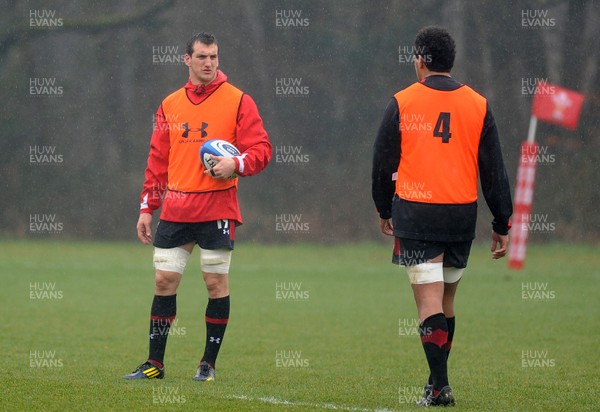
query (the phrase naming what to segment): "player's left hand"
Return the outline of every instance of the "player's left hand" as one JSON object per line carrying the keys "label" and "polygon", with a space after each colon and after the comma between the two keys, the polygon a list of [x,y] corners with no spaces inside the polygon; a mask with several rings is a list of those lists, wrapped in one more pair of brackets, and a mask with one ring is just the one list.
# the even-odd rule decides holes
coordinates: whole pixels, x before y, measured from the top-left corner
{"label": "player's left hand", "polygon": [[220,156],[211,155],[211,159],[215,161],[216,165],[212,169],[204,171],[203,173],[211,176],[216,179],[230,179],[235,173],[236,162],[233,158],[229,158]]}
{"label": "player's left hand", "polygon": [[492,232],[492,241],[491,250],[493,259],[497,259],[501,258],[505,256],[507,252],[509,241],[508,235],[501,235],[495,232]]}

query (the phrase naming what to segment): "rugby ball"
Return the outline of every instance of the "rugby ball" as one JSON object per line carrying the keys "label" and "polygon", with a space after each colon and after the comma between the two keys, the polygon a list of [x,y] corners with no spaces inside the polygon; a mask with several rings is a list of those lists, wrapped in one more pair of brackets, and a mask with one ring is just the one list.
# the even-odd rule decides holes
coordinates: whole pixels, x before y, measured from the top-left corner
{"label": "rugby ball", "polygon": [[224,140],[218,139],[212,139],[207,141],[201,146],[200,151],[200,158],[205,168],[208,170],[212,169],[217,163],[212,159],[211,159],[210,155],[226,157],[230,158],[241,154],[239,150],[232,144]]}

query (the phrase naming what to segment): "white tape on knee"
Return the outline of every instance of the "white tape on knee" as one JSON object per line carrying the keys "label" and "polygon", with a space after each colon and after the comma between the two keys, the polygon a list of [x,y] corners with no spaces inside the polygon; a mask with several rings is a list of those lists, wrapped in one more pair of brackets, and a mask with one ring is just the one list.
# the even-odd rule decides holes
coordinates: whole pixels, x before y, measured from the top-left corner
{"label": "white tape on knee", "polygon": [[190,253],[180,247],[165,249],[155,247],[153,261],[155,269],[165,271],[175,272],[183,275]]}
{"label": "white tape on knee", "polygon": [[444,283],[454,283],[458,282],[461,278],[464,271],[464,268],[461,269],[452,267],[444,267],[443,270]]}
{"label": "white tape on knee", "polygon": [[443,264],[441,261],[436,263],[423,263],[411,266],[407,266],[406,268],[411,284],[424,284],[444,281]]}
{"label": "white tape on knee", "polygon": [[201,249],[200,261],[201,269],[202,271],[207,273],[228,274],[230,266],[231,260],[232,250],[224,249],[218,249],[214,250],[206,249]]}

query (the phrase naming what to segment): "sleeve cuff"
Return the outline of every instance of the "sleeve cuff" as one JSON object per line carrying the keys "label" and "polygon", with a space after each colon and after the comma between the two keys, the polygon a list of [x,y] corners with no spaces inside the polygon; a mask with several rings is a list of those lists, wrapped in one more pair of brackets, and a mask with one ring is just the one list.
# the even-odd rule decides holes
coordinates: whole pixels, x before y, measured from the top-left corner
{"label": "sleeve cuff", "polygon": [[391,211],[380,211],[378,209],[379,218],[387,220],[392,218],[392,216]]}
{"label": "sleeve cuff", "polygon": [[512,225],[510,221],[506,223],[502,224],[503,223],[499,223],[494,220],[492,223],[493,231],[501,235],[508,235],[508,233]]}
{"label": "sleeve cuff", "polygon": [[235,172],[239,175],[244,175],[245,164],[244,161],[245,154],[243,154],[238,156],[234,156],[233,158],[236,164]]}

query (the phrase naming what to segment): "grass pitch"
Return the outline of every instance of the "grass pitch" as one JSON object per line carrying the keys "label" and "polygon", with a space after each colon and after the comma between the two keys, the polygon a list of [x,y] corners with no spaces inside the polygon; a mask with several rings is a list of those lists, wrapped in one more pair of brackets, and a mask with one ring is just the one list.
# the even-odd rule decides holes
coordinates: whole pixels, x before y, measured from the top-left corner
{"label": "grass pitch", "polygon": [[[167,346],[165,380],[127,382],[121,378],[146,359],[149,312],[153,290],[152,248],[134,244],[19,242],[0,242],[1,303],[3,316],[2,339],[1,410],[145,410],[151,408],[174,410],[342,410],[347,411],[412,410],[427,376],[426,363],[416,330],[416,310],[405,272],[390,264],[391,246],[382,244],[266,246],[240,242],[234,254],[231,277],[232,314],[217,365],[217,381],[208,385],[192,381],[204,343],[203,315],[207,299],[199,271],[198,250],[194,251],[178,294],[178,317]],[[598,410],[600,404],[595,395],[599,378],[600,257],[596,246],[558,244],[530,246],[526,268],[519,272],[508,271],[505,260],[492,262],[487,246],[475,246],[457,297],[457,328],[449,363],[450,379],[460,411],[566,410]]]}

